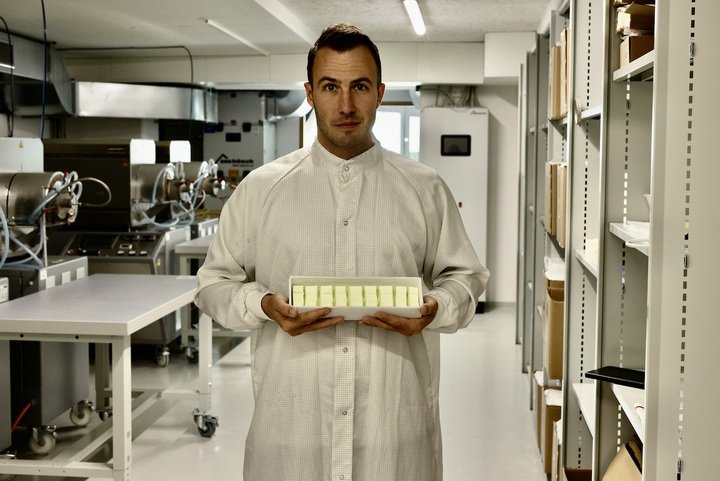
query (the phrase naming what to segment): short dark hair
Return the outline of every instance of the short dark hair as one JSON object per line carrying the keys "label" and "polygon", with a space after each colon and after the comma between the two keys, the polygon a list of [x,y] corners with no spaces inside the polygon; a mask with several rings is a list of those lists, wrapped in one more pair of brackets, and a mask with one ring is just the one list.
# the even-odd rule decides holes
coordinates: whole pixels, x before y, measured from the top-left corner
{"label": "short dark hair", "polygon": [[312,71],[316,55],[320,49],[326,47],[338,52],[344,52],[359,46],[365,46],[370,52],[376,64],[378,75],[377,81],[379,85],[381,81],[381,62],[378,48],[366,34],[361,31],[358,27],[343,23],[338,23],[324,29],[312,48],[308,51],[307,68],[307,77],[312,86]]}

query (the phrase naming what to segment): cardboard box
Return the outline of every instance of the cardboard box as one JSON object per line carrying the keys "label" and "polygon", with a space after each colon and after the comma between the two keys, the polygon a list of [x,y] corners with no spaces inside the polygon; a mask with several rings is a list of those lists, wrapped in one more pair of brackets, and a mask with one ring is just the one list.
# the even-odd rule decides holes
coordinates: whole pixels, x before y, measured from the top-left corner
{"label": "cardboard box", "polygon": [[562,379],[563,367],[564,341],[563,337],[564,331],[564,282],[560,281],[547,281],[548,284],[546,288],[544,308],[543,357],[544,369],[549,379]]}
{"label": "cardboard box", "polygon": [[619,52],[619,68],[621,68],[645,54],[653,50],[654,46],[654,36],[628,36],[620,43]]}
{"label": "cardboard box", "polygon": [[541,451],[542,444],[542,440],[541,436],[542,432],[542,415],[543,393],[545,389],[544,375],[543,371],[535,371],[533,377],[533,408],[535,412],[535,430],[538,447]]}
{"label": "cardboard box", "polygon": [[555,235],[557,227],[556,225],[557,219],[557,180],[558,164],[554,162],[547,162],[545,165],[545,212],[544,219],[546,232],[551,235]]}
{"label": "cardboard box", "polygon": [[560,108],[561,60],[561,48],[559,43],[550,48],[549,63],[549,76],[548,109],[548,118],[551,120],[556,120],[562,117]]}
{"label": "cardboard box", "polygon": [[557,187],[556,214],[556,230],[555,234],[559,245],[564,248],[566,244],[566,218],[567,196],[567,164],[558,164],[556,186]]}
{"label": "cardboard box", "polygon": [[605,473],[602,478],[602,481],[642,481],[641,467],[642,463],[640,451],[635,442],[624,444],[619,450],[616,455],[610,463]]}
{"label": "cardboard box", "polygon": [[654,31],[655,7],[653,6],[634,3],[629,5],[621,7],[617,9],[616,24],[616,32],[623,35],[643,35],[652,34]]}
{"label": "cardboard box", "polygon": [[567,27],[561,32],[560,41],[560,93],[559,91],[560,99],[560,116],[563,117],[567,115],[568,111],[568,32],[569,34]]}
{"label": "cardboard box", "polygon": [[564,481],[592,481],[592,470],[588,469],[584,469],[574,468],[565,467],[563,473]]}
{"label": "cardboard box", "polygon": [[560,463],[561,459],[560,455],[562,442],[562,421],[560,419],[554,423],[553,431],[552,454],[552,470],[550,474],[550,481],[561,481],[561,472],[562,474]]}
{"label": "cardboard box", "polygon": [[619,7],[628,5],[633,4],[655,4],[657,0],[614,0],[613,5],[615,7]]}
{"label": "cardboard box", "polygon": [[553,430],[555,422],[559,421],[561,415],[562,395],[562,391],[558,389],[544,389],[543,394],[541,432],[541,454],[544,470],[547,475],[551,474],[552,469]]}

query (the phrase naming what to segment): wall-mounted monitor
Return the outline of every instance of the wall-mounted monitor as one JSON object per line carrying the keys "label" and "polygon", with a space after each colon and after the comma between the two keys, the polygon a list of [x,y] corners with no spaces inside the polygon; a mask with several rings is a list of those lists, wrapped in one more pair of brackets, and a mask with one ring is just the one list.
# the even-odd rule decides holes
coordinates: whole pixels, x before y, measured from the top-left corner
{"label": "wall-mounted monitor", "polygon": [[441,156],[471,156],[471,135],[441,135]]}

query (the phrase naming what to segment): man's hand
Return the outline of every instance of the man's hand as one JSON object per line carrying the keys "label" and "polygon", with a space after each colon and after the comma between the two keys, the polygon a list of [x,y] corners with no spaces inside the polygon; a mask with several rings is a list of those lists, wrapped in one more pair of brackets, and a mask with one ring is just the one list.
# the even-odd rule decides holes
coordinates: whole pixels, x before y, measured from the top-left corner
{"label": "man's hand", "polygon": [[261,306],[266,315],[272,319],[287,333],[292,336],[296,336],[306,332],[312,331],[336,325],[345,319],[342,317],[325,317],[331,312],[331,308],[321,308],[305,313],[300,314],[294,307],[289,304],[289,300],[285,295],[278,293],[265,295],[262,299]]}
{"label": "man's hand", "polygon": [[412,336],[418,334],[428,325],[433,321],[438,309],[438,302],[433,298],[426,295],[423,299],[424,303],[420,308],[421,318],[406,318],[382,312],[378,312],[375,316],[366,316],[361,319],[360,323],[365,325],[382,328],[391,331],[400,333],[407,336]]}

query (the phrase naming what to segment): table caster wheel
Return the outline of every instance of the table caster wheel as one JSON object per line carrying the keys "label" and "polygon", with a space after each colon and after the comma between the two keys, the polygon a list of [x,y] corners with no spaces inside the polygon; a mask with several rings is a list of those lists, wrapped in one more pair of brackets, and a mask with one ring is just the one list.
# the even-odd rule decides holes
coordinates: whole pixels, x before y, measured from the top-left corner
{"label": "table caster wheel", "polygon": [[33,453],[42,455],[50,453],[54,448],[56,444],[56,436],[55,432],[56,428],[53,426],[40,426],[42,427],[32,429],[32,434],[29,440],[29,447]]}
{"label": "table caster wheel", "polygon": [[170,355],[170,349],[166,346],[162,346],[157,348],[156,353],[156,364],[160,367],[166,367],[169,365]]}
{"label": "table caster wheel", "polygon": [[218,422],[218,417],[206,414],[201,414],[195,411],[194,415],[194,419],[198,427],[198,431],[200,435],[204,437],[209,438],[213,436],[219,423]]}
{"label": "table caster wheel", "polygon": [[87,426],[91,420],[93,412],[95,412],[95,407],[91,401],[84,400],[79,402],[71,408],[69,415],[72,423],[77,426]]}
{"label": "table caster wheel", "polygon": [[189,363],[193,364],[197,364],[199,360],[198,349],[193,347],[189,347],[187,348],[186,349],[186,356]]}
{"label": "table caster wheel", "polygon": [[111,407],[106,409],[98,410],[98,415],[101,420],[101,421],[105,421],[109,420],[112,415],[112,411]]}

